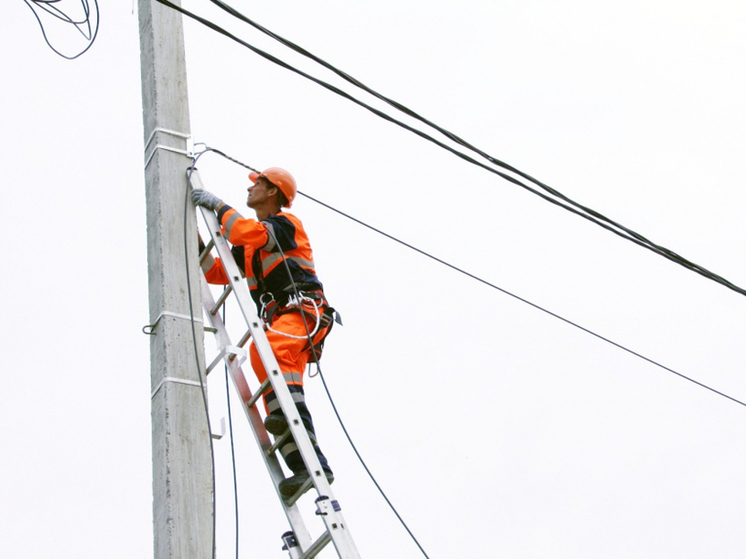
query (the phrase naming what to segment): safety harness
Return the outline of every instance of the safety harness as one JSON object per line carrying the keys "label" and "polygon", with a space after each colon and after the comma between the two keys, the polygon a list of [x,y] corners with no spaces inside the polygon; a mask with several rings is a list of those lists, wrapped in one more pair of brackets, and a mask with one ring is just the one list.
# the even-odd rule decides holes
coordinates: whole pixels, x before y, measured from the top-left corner
{"label": "safety harness", "polygon": [[[296,296],[295,292],[283,291],[278,302],[272,292],[265,292],[260,297],[260,315],[265,324],[265,329],[286,337],[309,340],[303,351],[312,350],[312,355],[310,362],[316,363],[320,360],[323,349],[324,341],[331,331],[335,321],[341,323],[339,315],[334,308],[330,307],[322,290],[298,290]],[[308,336],[297,336],[276,330],[272,328],[273,321],[280,316],[293,312],[301,312],[309,329]],[[322,336],[316,341],[315,337],[320,331],[324,331]]]}

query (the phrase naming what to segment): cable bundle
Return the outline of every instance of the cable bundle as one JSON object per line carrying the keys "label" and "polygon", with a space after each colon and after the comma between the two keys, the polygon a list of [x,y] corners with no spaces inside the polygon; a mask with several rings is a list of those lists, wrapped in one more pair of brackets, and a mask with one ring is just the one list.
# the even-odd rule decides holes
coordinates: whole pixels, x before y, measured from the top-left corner
{"label": "cable bundle", "polygon": [[349,83],[382,101],[399,111],[433,129],[454,143],[477,155],[489,163],[479,161],[470,155],[452,147],[419,129],[415,128],[364,102],[335,86],[300,70],[239,38],[216,24],[166,0],[156,0],[169,7],[174,9],[240,44],[266,59],[311,81],[395,124],[431,142],[461,158],[527,190],[547,201],[588,220],[621,237],[660,255],[667,259],[745,296],[746,290],[701,266],[658,244],[596,211],[573,200],[546,184],[487,153],[401,104],[377,92],[351,76],[299,46],[265,28],[220,0],[208,0],[239,20],[251,26],[296,52],[328,69]]}
{"label": "cable bundle", "polygon": [[[97,0],[93,0],[93,11],[88,0],[80,0],[83,14],[76,18],[57,6],[61,0],[24,0],[34,14],[41,29],[45,42],[55,53],[64,58],[70,60],[77,58],[87,51],[92,45],[96,38],[99,26],[99,9]],[[65,24],[70,25],[84,38],[86,44],[77,54],[67,55],[62,53],[51,44],[41,17],[43,11]]]}

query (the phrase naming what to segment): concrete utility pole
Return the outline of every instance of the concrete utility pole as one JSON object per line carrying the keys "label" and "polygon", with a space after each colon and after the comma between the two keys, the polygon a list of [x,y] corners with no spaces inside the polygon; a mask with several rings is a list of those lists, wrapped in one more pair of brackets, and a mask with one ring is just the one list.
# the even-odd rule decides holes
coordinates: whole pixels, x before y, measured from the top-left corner
{"label": "concrete utility pole", "polygon": [[[190,131],[182,21],[180,14],[153,0],[139,0],[142,89],[146,163],[145,174],[146,182],[150,315],[152,328],[151,357],[154,548],[154,559],[208,559],[212,556],[213,536],[212,478],[209,438],[193,342],[187,287],[184,247],[184,207],[187,184],[186,170],[191,160],[183,154]],[[196,223],[193,211],[187,215],[187,236],[193,309],[197,318],[201,319],[200,275],[197,252]],[[202,322],[196,322],[199,367],[204,370]]]}

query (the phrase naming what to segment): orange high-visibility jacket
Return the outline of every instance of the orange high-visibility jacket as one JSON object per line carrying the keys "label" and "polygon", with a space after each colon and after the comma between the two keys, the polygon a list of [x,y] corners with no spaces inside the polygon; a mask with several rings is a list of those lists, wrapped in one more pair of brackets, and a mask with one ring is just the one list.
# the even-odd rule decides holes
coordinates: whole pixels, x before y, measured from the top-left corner
{"label": "orange high-visibility jacket", "polygon": [[[260,307],[259,299],[263,293],[271,293],[278,302],[283,303],[285,298],[293,292],[293,281],[300,290],[322,290],[323,288],[315,273],[312,249],[307,235],[300,220],[293,214],[280,212],[262,221],[244,218],[232,207],[225,205],[218,213],[218,219],[229,242],[233,245],[232,250],[235,260],[244,273],[255,302]],[[217,258],[216,263],[205,275],[208,282],[216,284],[228,284],[228,279],[220,262]],[[293,280],[288,276],[288,266]]]}

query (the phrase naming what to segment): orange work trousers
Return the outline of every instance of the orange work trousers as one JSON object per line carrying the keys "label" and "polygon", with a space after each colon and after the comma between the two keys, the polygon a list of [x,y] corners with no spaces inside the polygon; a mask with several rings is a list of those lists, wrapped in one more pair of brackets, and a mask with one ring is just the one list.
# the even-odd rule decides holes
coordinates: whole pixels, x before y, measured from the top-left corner
{"label": "orange work trousers", "polygon": [[[287,385],[303,385],[303,377],[306,367],[313,357],[313,353],[309,344],[304,318],[307,325],[308,331],[312,333],[316,325],[315,314],[311,306],[310,313],[302,313],[298,311],[285,312],[275,317],[271,324],[272,329],[295,337],[285,336],[271,330],[266,330],[266,335]],[[267,372],[252,340],[249,352],[252,367],[259,381],[263,383],[267,377]],[[320,328],[313,336],[314,343],[318,343],[328,332],[329,326]],[[266,406],[266,397],[271,391],[265,394],[265,410],[270,413]],[[324,311],[322,306],[318,312]]]}

